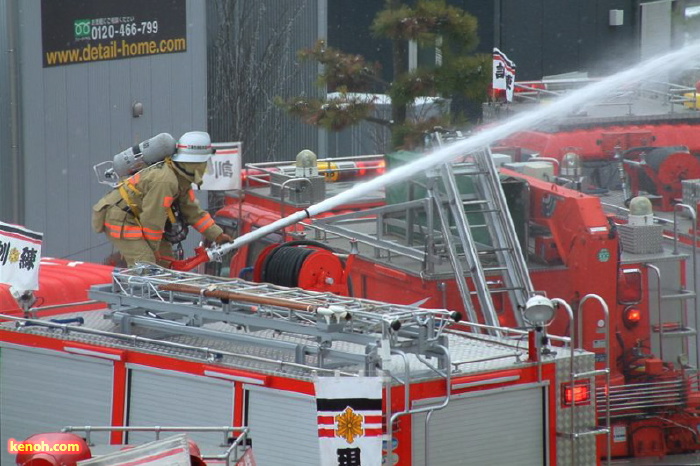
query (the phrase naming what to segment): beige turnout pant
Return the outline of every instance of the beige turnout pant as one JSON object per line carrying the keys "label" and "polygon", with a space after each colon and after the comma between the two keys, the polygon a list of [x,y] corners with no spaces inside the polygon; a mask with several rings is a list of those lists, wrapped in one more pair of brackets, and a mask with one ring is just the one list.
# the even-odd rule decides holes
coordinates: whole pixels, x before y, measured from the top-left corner
{"label": "beige turnout pant", "polygon": [[[124,258],[128,267],[133,267],[136,262],[145,262],[154,263],[155,257],[154,252],[145,240],[141,239],[135,239],[131,240],[113,238],[109,235],[106,235],[112,244],[117,248]],[[162,239],[158,250],[159,256],[173,257],[173,251],[171,243]],[[167,268],[170,264],[168,261],[156,260],[157,264]]]}

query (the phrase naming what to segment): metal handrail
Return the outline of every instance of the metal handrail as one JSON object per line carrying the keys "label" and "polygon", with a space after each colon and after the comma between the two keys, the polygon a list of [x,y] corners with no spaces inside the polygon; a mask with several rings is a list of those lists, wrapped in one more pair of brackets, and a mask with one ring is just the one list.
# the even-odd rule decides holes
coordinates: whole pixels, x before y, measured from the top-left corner
{"label": "metal handrail", "polygon": [[658,314],[659,336],[659,357],[664,361],[663,348],[663,340],[664,336],[662,312],[661,297],[662,293],[661,286],[661,271],[658,267],[653,264],[649,263],[644,263],[645,267],[655,272],[655,275],[657,279],[657,308]]}
{"label": "metal handrail", "polygon": [[[285,217],[284,209],[285,211],[285,192],[287,189],[291,190],[292,188],[287,186],[287,185],[295,182],[300,183],[306,183],[310,187],[311,195],[311,199],[313,199],[313,194],[314,188],[313,184],[309,178],[301,177],[303,178],[298,178],[294,177],[284,181],[280,186],[280,219]],[[286,226],[282,226],[282,237],[284,238],[286,235]]]}
{"label": "metal handrail", "polygon": [[[325,373],[356,377],[358,374],[302,364],[227,351],[205,347],[201,347],[143,337],[135,335],[129,335],[76,326],[67,324],[62,324],[35,319],[28,319],[4,314],[0,314],[0,320],[4,319],[15,321],[20,328],[28,324],[50,328],[59,329],[65,333],[74,332],[117,339],[132,344],[135,348],[137,343],[157,345],[173,348],[204,352],[206,360],[210,361],[219,355],[223,356],[227,356],[275,365],[281,368],[286,367],[311,371],[320,371]],[[312,376],[308,375],[308,380],[312,380]]]}
{"label": "metal handrail", "polygon": [[[427,412],[425,423],[425,431],[424,435],[425,447],[425,464],[428,465],[429,446],[428,435],[429,423],[432,411],[439,410],[445,408],[449,403],[451,395],[451,359],[449,351],[443,345],[435,345],[435,348],[439,348],[445,355],[447,369],[444,374],[440,371],[427,364],[425,364],[441,376],[445,377],[446,383],[446,394],[444,400],[440,403],[417,408],[408,408],[400,412],[394,413],[388,421],[387,430],[389,434],[391,433],[391,427],[398,418],[407,414],[417,414]],[[393,459],[389,450],[388,453],[388,466],[393,466]],[[391,443],[391,435],[389,435],[387,440]]]}
{"label": "metal handrail", "polygon": [[[245,168],[260,171],[263,175],[251,174],[249,173],[246,178],[266,185],[276,185],[268,178],[273,174],[279,173],[279,169],[285,167],[294,167],[295,161],[285,160],[287,161],[256,162],[245,164]],[[329,164],[336,164],[339,162],[354,162],[368,160],[378,160],[383,157],[383,154],[375,154],[371,155],[362,155],[320,159],[317,160],[317,166],[326,163],[328,167],[319,169],[319,173],[327,174],[357,171],[359,167],[340,167],[332,168]],[[379,163],[375,166],[366,166],[360,168],[362,169],[378,169],[384,167]]]}
{"label": "metal handrail", "polygon": [[[582,307],[586,300],[593,298],[598,300],[601,304],[605,313],[605,339],[607,347],[606,350],[606,369],[604,370],[606,375],[606,387],[609,386],[610,376],[609,362],[610,358],[609,321],[609,315],[607,305],[599,295],[589,294],[582,298],[579,306],[578,319],[574,320],[573,311],[567,302],[560,298],[552,298],[550,301],[563,305],[574,327],[570,333],[576,332],[577,340],[580,344],[582,340]],[[576,400],[572,392],[572,396],[570,409],[571,449],[571,464],[576,464],[575,457],[576,434],[573,430],[575,419]],[[575,348],[572,336],[572,343],[570,346],[570,379],[569,383],[573,392],[575,386],[576,376],[574,369],[574,362]],[[608,443],[607,456],[607,464],[610,465],[611,457],[611,436],[609,406],[609,401],[607,407],[606,421],[607,423],[606,427]],[[593,371],[593,375],[598,371]]]}
{"label": "metal handrail", "polygon": [[[570,79],[561,79],[530,81],[519,81],[514,83],[514,88],[522,90],[514,95],[526,100],[539,101],[542,96],[559,96],[563,93],[572,89],[587,85],[599,81],[594,78],[572,78]],[[694,102],[691,98],[684,97],[684,94],[693,93],[695,105],[697,105],[697,89],[693,87],[671,82],[651,80],[646,80],[639,83],[634,90],[642,94],[651,94],[664,97],[670,103],[675,103]],[[648,88],[645,84],[651,84],[664,86],[668,89],[665,91]],[[557,89],[548,89],[553,86]]]}
{"label": "metal handrail", "polygon": [[[587,294],[580,300],[577,327],[579,343],[582,341],[582,326],[583,304],[589,299],[594,299],[599,302],[604,313],[605,319],[605,330],[604,334],[606,349],[605,384],[606,388],[610,386],[610,355],[611,351],[610,340],[610,316],[607,304],[599,295],[593,294]],[[610,465],[611,459],[612,439],[610,411],[609,389],[606,392],[606,411],[607,445],[607,464]],[[572,396],[572,408],[575,403]]]}
{"label": "metal handrail", "polygon": [[[692,246],[692,278],[693,290],[697,293],[696,287],[698,270],[697,231],[697,215],[695,209],[688,204],[679,203],[674,206],[674,245],[673,254],[678,255],[678,228],[677,215],[679,211],[684,210],[688,212],[691,218]],[[694,306],[693,321],[694,328],[697,329],[700,318],[699,315],[700,310],[698,298],[696,293],[693,299]],[[699,379],[700,381],[700,345],[696,342],[695,346],[696,350],[696,367]],[[687,320],[687,307],[684,305],[683,315]]]}
{"label": "metal handrail", "polygon": [[[570,351],[570,370],[569,368],[570,376],[570,386],[573,391],[575,381],[574,374],[574,361],[575,349],[573,333],[573,327],[576,323],[574,318],[573,311],[567,302],[560,298],[551,298],[552,303],[557,303],[563,306],[567,313],[571,324],[569,337],[571,342],[569,349]],[[573,433],[574,419],[574,414],[575,401],[572,392],[572,404],[570,408],[570,429]],[[572,435],[571,442],[571,465],[575,464],[575,440]]]}
{"label": "metal handrail", "polygon": [[[410,404],[410,364],[406,355],[403,351],[392,349],[390,353],[396,354],[403,358],[404,364],[405,380],[401,382],[404,386],[404,410],[390,415],[387,420],[386,430],[388,442],[387,445],[391,445],[391,441],[393,436],[393,423],[401,416],[407,414],[411,411]],[[391,453],[391,449],[387,447],[387,466],[393,466],[393,457]],[[387,388],[388,398],[387,403],[387,407],[390,412],[391,408],[390,401],[391,383]]]}

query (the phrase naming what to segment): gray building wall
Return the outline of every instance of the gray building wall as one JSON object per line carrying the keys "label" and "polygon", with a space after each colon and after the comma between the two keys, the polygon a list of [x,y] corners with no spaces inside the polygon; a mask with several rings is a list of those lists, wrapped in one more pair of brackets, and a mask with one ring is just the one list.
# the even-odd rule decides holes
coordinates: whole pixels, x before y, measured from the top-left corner
{"label": "gray building wall", "polygon": [[[326,0],[214,0],[207,2],[208,46],[209,129],[215,141],[242,141],[244,163],[293,159],[301,149],[310,149],[323,154],[325,150],[325,132],[288,115],[274,103],[275,97],[287,98],[301,95],[318,96],[325,92],[314,85],[319,70],[316,62],[299,60],[297,54],[299,50],[312,47],[317,40],[327,36]],[[221,14],[230,10],[230,15]]]}
{"label": "gray building wall", "polygon": [[[517,64],[516,80],[538,80],[544,76],[579,71],[588,71],[591,76],[610,75],[639,60],[638,8],[636,0],[594,0],[582,2],[577,0],[535,0],[528,2],[526,8],[519,0],[499,0],[499,24],[493,43]],[[620,26],[609,26],[609,10],[623,10],[624,24]]]}
{"label": "gray building wall", "polygon": [[[639,59],[639,0],[448,0],[447,3],[464,9],[477,18],[479,41],[476,53],[490,53],[493,47],[499,47],[517,66],[516,80],[536,80],[548,75],[587,70],[593,75],[608,74]],[[390,43],[384,40],[378,40],[370,35],[370,26],[377,12],[385,8],[385,3],[372,0],[358,0],[351,2],[340,0],[329,0],[329,44],[348,52],[361,54],[371,61],[379,61],[383,67],[383,78],[390,80],[392,76]],[[610,26],[608,22],[610,9],[623,10],[625,20],[623,26]]]}
{"label": "gray building wall", "polygon": [[[206,30],[204,1],[188,0],[186,8],[187,32],[187,52],[42,68],[41,1],[19,2],[19,35],[20,53],[21,155],[25,173],[19,179],[25,207],[19,218],[14,218],[5,206],[6,188],[2,189],[3,201],[2,221],[22,222],[26,227],[44,233],[43,255],[101,262],[113,250],[103,235],[94,233],[90,227],[91,206],[109,189],[97,182],[92,169],[94,164],[110,159],[118,152],[161,132],[170,132],[177,140],[185,131],[207,129]],[[7,163],[6,105],[0,105],[2,120],[0,134],[2,174]],[[141,101],[145,110],[139,118],[132,117],[132,104]],[[8,101],[4,85],[0,89],[3,104]],[[1,76],[5,79],[7,66],[1,66]],[[15,0],[0,0],[2,6]],[[8,175],[3,173],[3,187]],[[6,26],[6,15],[1,18]]]}
{"label": "gray building wall", "polygon": [[9,28],[11,23],[6,21],[7,15],[12,15],[13,11],[8,9],[11,5],[5,0],[0,0],[0,25],[4,25],[0,30],[0,165],[0,220],[9,220],[17,217],[18,213],[16,206],[18,199],[15,190],[19,184],[15,157],[12,156],[11,123],[12,102],[10,98],[11,76],[10,60],[14,57],[9,38]]}
{"label": "gray building wall", "polygon": [[[4,52],[8,50],[8,41],[6,23],[5,19],[7,14],[7,5],[5,0],[0,0],[0,23],[3,27],[0,36],[0,79],[0,154],[7,151],[8,147],[10,118],[9,113],[9,105],[4,105],[9,102],[9,78],[8,53]],[[11,210],[10,185],[11,181],[10,170],[10,156],[0,156],[0,220],[5,219],[9,219],[11,215]]]}

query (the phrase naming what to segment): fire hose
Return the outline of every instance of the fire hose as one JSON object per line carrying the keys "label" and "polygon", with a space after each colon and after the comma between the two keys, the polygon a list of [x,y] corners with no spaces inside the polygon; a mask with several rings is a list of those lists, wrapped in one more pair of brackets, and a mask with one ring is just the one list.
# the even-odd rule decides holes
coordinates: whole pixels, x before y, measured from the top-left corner
{"label": "fire hose", "polygon": [[181,260],[173,260],[170,267],[175,270],[185,271],[190,270],[199,265],[211,261],[221,261],[224,255],[229,252],[251,243],[277,230],[285,228],[312,216],[306,209],[295,212],[295,213],[243,235],[226,244],[218,245],[209,248],[199,247],[195,248],[195,256]]}

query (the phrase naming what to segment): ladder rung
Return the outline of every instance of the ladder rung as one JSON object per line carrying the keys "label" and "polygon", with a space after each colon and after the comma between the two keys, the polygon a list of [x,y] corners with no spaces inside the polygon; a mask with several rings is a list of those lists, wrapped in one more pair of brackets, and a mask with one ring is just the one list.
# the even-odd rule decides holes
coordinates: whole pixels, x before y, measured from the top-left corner
{"label": "ladder rung", "polygon": [[609,373],[609,369],[599,369],[601,370],[584,371],[586,372],[576,373],[572,374],[572,375],[574,379],[578,379],[597,376],[600,375],[604,375]]}
{"label": "ladder rung", "polygon": [[491,248],[478,251],[479,256],[480,255],[484,255],[493,254],[497,252],[512,252],[513,249],[508,247],[503,247],[501,248]]}
{"label": "ladder rung", "polygon": [[489,209],[469,210],[465,211],[465,214],[469,215],[472,214],[479,214],[496,213],[500,213],[500,210],[495,208],[491,208]]}
{"label": "ladder rung", "polygon": [[470,165],[463,165],[465,166],[453,165],[452,168],[453,174],[457,176],[460,175],[484,175],[490,173],[486,170],[482,170],[475,164]]}
{"label": "ladder rung", "polygon": [[503,271],[508,270],[508,268],[503,266],[499,266],[501,267],[490,267],[481,269],[486,273],[489,272]]}
{"label": "ladder rung", "polygon": [[[525,291],[525,287],[506,287],[490,288],[489,286],[488,290],[491,294],[507,292],[514,291]],[[470,293],[471,295],[475,295],[478,293],[475,291],[471,291]]]}
{"label": "ladder rung", "polygon": [[[482,199],[468,199],[462,198],[461,201],[462,201],[462,205],[479,205],[488,204],[488,200]],[[471,212],[466,212],[468,213],[472,212],[470,211]]]}
{"label": "ladder rung", "polygon": [[606,434],[610,432],[609,428],[593,428],[574,432],[557,432],[557,435],[577,439],[581,437],[594,436]]}
{"label": "ladder rung", "polygon": [[657,333],[661,333],[665,336],[673,337],[674,336],[678,337],[695,335],[697,332],[695,329],[687,327],[681,327],[674,329],[663,330],[663,332],[659,332],[659,327],[654,325],[653,331]]}
{"label": "ladder rung", "polygon": [[665,295],[661,295],[661,299],[663,300],[686,299],[688,299],[695,298],[696,294],[695,292],[689,290],[685,290],[678,293],[669,294]]}
{"label": "ladder rung", "polygon": [[[696,330],[693,328],[685,326],[680,322],[674,321],[665,321],[667,322],[662,322],[661,326],[658,324],[652,325],[652,331],[656,333],[662,333],[670,336],[675,335],[677,336],[692,335],[696,333]],[[660,327],[661,327],[662,331],[660,331]]]}

